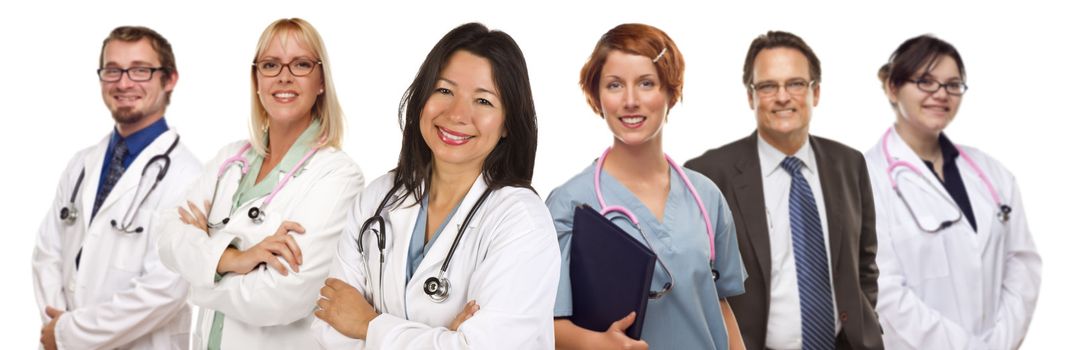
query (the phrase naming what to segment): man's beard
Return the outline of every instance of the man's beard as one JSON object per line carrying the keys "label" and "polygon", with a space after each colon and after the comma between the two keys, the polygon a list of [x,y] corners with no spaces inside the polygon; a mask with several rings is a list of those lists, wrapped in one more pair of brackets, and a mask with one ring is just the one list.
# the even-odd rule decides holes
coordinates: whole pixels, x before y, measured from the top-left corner
{"label": "man's beard", "polygon": [[114,120],[117,124],[135,124],[143,120],[146,116],[144,111],[136,110],[132,107],[122,107],[112,112],[112,116]]}

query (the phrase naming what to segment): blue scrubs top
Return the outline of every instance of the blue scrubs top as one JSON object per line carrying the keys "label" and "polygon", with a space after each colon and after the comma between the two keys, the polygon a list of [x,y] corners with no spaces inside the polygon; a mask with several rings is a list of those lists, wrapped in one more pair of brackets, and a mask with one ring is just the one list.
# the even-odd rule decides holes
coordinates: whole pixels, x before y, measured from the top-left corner
{"label": "blue scrubs top", "polygon": [[[621,205],[633,212],[646,232],[653,249],[665,263],[675,278],[675,285],[668,295],[649,302],[641,336],[653,349],[728,349],[728,341],[719,299],[744,294],[745,273],[738,247],[735,228],[729,207],[718,187],[709,179],[689,169],[684,170],[707,207],[714,231],[716,264],[720,277],[714,284],[709,265],[709,244],[703,217],[693,197],[683,181],[670,166],[670,192],[666,201],[663,220],[659,221],[627,188],[606,172],[601,173],[601,189],[607,205]],[[570,255],[574,209],[578,205],[587,204],[600,211],[593,184],[595,165],[591,164],[582,172],[551,192],[546,202],[553,217],[558,236],[562,259],[560,279],[554,311],[556,317],[572,316],[572,301],[570,275]],[[669,281],[669,275],[659,265],[655,267],[651,290],[656,291]],[[627,219],[612,220],[637,240],[645,244],[639,232]],[[623,214],[609,213],[609,218]]]}
{"label": "blue scrubs top", "polygon": [[417,220],[411,236],[410,244],[408,248],[408,259],[407,274],[404,281],[410,281],[418,267],[424,259],[429,250],[456,213],[461,202],[456,204],[450,213],[443,220],[427,243],[425,240],[425,232],[428,221],[428,215],[427,211],[428,203],[428,194],[423,196]]}

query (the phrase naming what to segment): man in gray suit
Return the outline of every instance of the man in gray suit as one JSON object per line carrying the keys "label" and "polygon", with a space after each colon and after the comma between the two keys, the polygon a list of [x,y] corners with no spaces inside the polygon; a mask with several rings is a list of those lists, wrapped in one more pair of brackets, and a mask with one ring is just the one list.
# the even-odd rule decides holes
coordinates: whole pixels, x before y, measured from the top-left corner
{"label": "man in gray suit", "polygon": [[864,159],[861,153],[842,144],[808,134],[811,109],[819,102],[821,73],[819,60],[802,39],[791,33],[772,31],[752,41],[745,61],[743,79],[749,101],[757,119],[757,131],[748,137],[708,152],[686,163],[687,167],[706,175],[717,184],[725,195],[732,210],[743,260],[749,277],[746,282],[746,294],[729,299],[748,349],[882,349],[881,330],[874,309],[877,293],[876,241],[872,193]]}

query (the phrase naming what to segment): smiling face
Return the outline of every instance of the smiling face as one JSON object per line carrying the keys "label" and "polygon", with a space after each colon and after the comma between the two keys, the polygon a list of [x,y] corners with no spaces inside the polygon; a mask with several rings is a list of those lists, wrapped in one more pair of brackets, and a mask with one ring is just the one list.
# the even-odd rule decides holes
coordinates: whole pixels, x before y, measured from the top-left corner
{"label": "smiling face", "polygon": [[264,67],[266,62],[275,63],[281,69],[278,75],[270,77],[260,72],[256,73],[258,97],[270,120],[279,123],[289,124],[310,119],[313,106],[323,91],[323,74],[320,66],[316,66],[305,76],[296,76],[293,71],[300,71],[302,67],[287,67],[290,65],[317,63],[319,58],[300,37],[297,31],[285,31],[272,38],[267,48],[257,56],[256,62]]}
{"label": "smiling face", "polygon": [[[177,73],[156,70],[149,81],[133,82],[128,74],[123,74],[117,82],[100,82],[102,97],[117,124],[124,126],[131,126],[130,130],[138,130],[158,120],[164,113],[166,106],[166,94],[173,90],[178,77]],[[112,68],[129,69],[133,67],[159,68],[162,64],[148,37],[137,41],[110,40],[105,46],[102,55],[102,68]],[[164,79],[165,74],[170,74],[171,79]]]}
{"label": "smiling face", "polygon": [[926,67],[922,67],[912,75],[912,81],[906,82],[895,88],[891,86],[886,87],[886,93],[889,99],[894,105],[899,115],[897,122],[900,128],[910,130],[923,135],[932,135],[936,137],[941,133],[954,118],[960,106],[962,96],[950,95],[943,86],[933,93],[925,92],[918,88],[916,81],[920,79],[924,79],[936,81],[942,84],[963,82],[957,64],[952,57],[946,55],[940,57],[930,71],[926,72]]}
{"label": "smiling face", "polygon": [[755,87],[771,84],[779,85],[773,95],[760,94],[757,88],[748,91],[748,99],[756,115],[758,131],[768,140],[791,139],[804,139],[808,132],[812,107],[817,105],[821,86],[816,83],[812,84],[800,94],[788,92],[787,85],[811,80],[809,62],[806,56],[796,49],[783,47],[763,49],[755,58],[753,72],[753,83]]}
{"label": "smiling face", "polygon": [[598,90],[599,103],[602,115],[615,137],[617,143],[628,145],[639,145],[654,141],[659,143],[662,130],[666,122],[669,98],[659,78],[656,66],[651,58],[615,50],[609,53],[601,72]]}
{"label": "smiling face", "polygon": [[463,167],[467,169],[480,171],[485,159],[492,151],[502,137],[506,137],[504,109],[493,78],[492,67],[488,60],[464,50],[459,50],[451,55],[438,76],[432,95],[427,99],[420,116],[420,129],[423,139],[432,151],[435,169],[442,169],[446,167]]}

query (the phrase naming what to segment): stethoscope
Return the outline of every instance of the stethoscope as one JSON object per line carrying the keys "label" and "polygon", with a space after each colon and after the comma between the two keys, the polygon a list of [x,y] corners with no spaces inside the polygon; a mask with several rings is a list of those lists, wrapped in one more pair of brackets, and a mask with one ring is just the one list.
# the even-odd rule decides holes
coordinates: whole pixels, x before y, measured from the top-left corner
{"label": "stethoscope", "polygon": [[[303,167],[308,160],[321,146],[324,142],[319,142],[316,146],[312,147],[295,166],[291,169],[262,202],[261,205],[252,207],[246,212],[253,223],[258,224],[263,222],[265,214],[265,209],[279,192],[288,182],[293,176],[299,168]],[[252,147],[250,143],[246,143],[235,155],[224,160],[218,171],[217,178],[212,197],[214,203],[216,200],[221,181],[226,173],[231,169],[233,165],[238,165],[242,175],[246,175],[249,170],[249,163],[243,155]],[[215,229],[222,227],[230,222],[230,215],[216,223],[209,222],[207,227]]]}
{"label": "stethoscope", "polygon": [[[594,190],[601,208],[600,213],[606,215],[611,212],[618,212],[624,215],[640,233],[647,246],[651,247],[661,268],[668,274],[670,281],[664,285],[660,291],[650,291],[649,299],[658,299],[669,293],[674,286],[676,280],[658,252],[654,249],[636,216],[628,208],[621,206],[607,206],[601,191],[600,178],[604,162],[612,148],[607,148],[596,162],[594,174]],[[714,282],[719,278],[719,272],[716,268],[714,238],[714,234],[709,215],[702,199],[682,168],[672,160],[666,153],[663,157],[683,181],[694,199],[703,217],[709,242],[709,263]],[[610,221],[616,218],[622,218],[622,216],[614,216]]]}
{"label": "stethoscope", "polygon": [[[388,205],[399,198],[393,195],[401,187],[401,183],[395,183],[379,204],[373,216],[364,221],[361,227],[357,238],[358,248],[366,272],[367,286],[372,284],[368,261],[370,250],[365,248],[363,241],[364,235],[370,231],[375,235],[380,255],[380,280],[378,284],[381,298],[381,311],[385,305],[383,283],[386,241],[385,221],[383,212]],[[423,284],[423,291],[433,302],[440,303],[448,298],[450,291],[450,283],[446,276],[446,271],[466,229],[477,211],[492,191],[493,187],[487,187],[467,213],[436,276],[427,278]]]}
{"label": "stethoscope", "polygon": [[[141,233],[145,230],[141,225],[132,229],[134,219],[137,215],[140,208],[163,179],[167,173],[170,166],[170,154],[177,146],[180,138],[178,133],[166,152],[154,156],[146,163],[140,175],[139,182],[136,188],[135,199],[139,198],[138,192],[142,187],[142,182],[147,172],[154,163],[161,163],[160,169],[154,179],[154,181],[140,201],[132,201],[121,220],[118,222],[114,219],[110,220],[110,225],[115,229],[125,233]],[[61,208],[59,215],[60,220],[68,225],[73,225],[81,213],[75,206],[75,202],[85,175],[85,169],[83,166],[70,197],[68,205]]]}
{"label": "stethoscope", "polygon": [[[956,209],[958,216],[954,219],[942,221],[936,228],[928,229],[922,225],[911,206],[902,193],[893,173],[896,168],[905,167],[921,178],[926,179],[926,175],[910,162],[901,160],[897,161],[890,154],[888,146],[888,140],[893,130],[891,126],[885,133],[882,139],[882,150],[888,165],[886,174],[893,189],[912,217],[919,229],[928,233],[936,233],[949,227],[960,221],[963,217],[962,211],[950,196],[946,196],[933,182],[927,181],[933,189],[943,197]],[[1012,208],[1002,202],[998,193],[992,183],[973,159],[966,154],[962,148],[952,143],[959,153],[961,159],[965,160],[972,169],[985,185],[987,189],[998,208],[997,217],[1002,224],[1009,221]]]}

